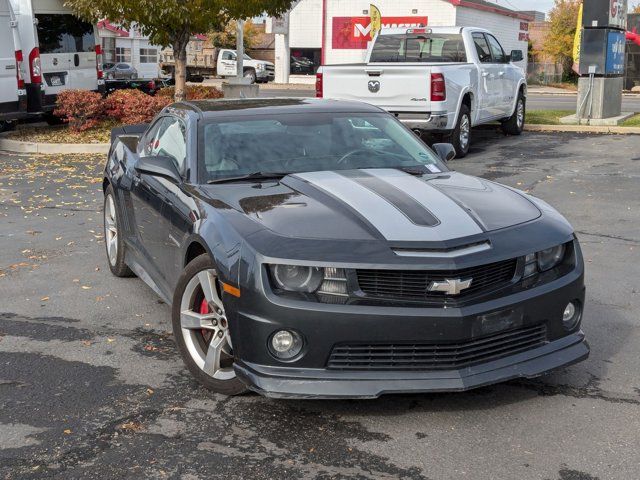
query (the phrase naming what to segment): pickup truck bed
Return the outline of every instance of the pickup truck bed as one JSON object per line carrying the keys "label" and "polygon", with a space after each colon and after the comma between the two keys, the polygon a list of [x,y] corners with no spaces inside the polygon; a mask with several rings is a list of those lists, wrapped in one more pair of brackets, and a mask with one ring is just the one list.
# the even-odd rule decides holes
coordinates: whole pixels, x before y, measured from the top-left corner
{"label": "pickup truck bed", "polygon": [[467,154],[472,126],[493,121],[502,121],[508,133],[519,134],[523,128],[526,91],[524,71],[511,61],[522,60],[522,52],[514,51],[506,55],[493,35],[486,30],[466,27],[437,27],[433,28],[400,28],[384,29],[376,36],[369,49],[366,64],[328,65],[322,66],[317,75],[317,95],[327,98],[364,101],[379,107],[395,115],[410,128],[420,133],[428,131],[439,133],[448,137],[460,158]]}

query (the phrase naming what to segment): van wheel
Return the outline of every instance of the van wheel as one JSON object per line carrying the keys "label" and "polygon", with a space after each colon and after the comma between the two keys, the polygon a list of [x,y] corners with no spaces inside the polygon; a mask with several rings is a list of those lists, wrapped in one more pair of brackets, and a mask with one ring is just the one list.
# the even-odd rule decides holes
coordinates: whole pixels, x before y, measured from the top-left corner
{"label": "van wheel", "polygon": [[524,96],[519,91],[515,109],[511,117],[502,122],[501,128],[505,134],[514,135],[520,135],[523,130],[525,122],[526,105]]}
{"label": "van wheel", "polygon": [[64,123],[64,119],[55,115],[52,113],[45,113],[44,115],[44,119],[47,124],[51,126],[53,126],[60,125]]}
{"label": "van wheel", "polygon": [[456,151],[456,158],[464,158],[468,153],[471,141],[471,120],[469,107],[465,104],[463,104],[460,110],[456,126],[449,138],[450,143],[453,145]]}
{"label": "van wheel", "polygon": [[15,130],[16,126],[17,126],[17,122],[9,120],[7,121],[0,121],[0,132],[6,132]]}

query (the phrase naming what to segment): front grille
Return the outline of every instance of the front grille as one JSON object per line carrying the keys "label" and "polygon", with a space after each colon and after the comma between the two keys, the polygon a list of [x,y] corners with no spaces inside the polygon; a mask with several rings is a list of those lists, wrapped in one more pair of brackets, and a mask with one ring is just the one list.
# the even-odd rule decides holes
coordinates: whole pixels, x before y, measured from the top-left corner
{"label": "front grille", "polygon": [[[517,264],[517,258],[504,261],[457,270],[435,270],[431,271],[411,270],[369,270],[361,269],[357,270],[357,277],[360,290],[367,296],[388,299],[398,299],[418,301],[426,301],[432,303],[443,303],[447,301],[454,303],[459,299],[470,297],[481,292],[486,293],[496,290],[509,284],[515,276]],[[429,292],[428,288],[432,282],[450,279],[467,279],[472,278],[471,286],[456,295],[448,295],[443,292]]]}
{"label": "front grille", "polygon": [[327,365],[329,369],[350,370],[434,370],[457,369],[475,364],[494,360],[538,347],[546,343],[547,337],[545,324],[508,331],[460,343],[440,344],[419,343],[405,344],[360,344],[338,345],[333,348]]}

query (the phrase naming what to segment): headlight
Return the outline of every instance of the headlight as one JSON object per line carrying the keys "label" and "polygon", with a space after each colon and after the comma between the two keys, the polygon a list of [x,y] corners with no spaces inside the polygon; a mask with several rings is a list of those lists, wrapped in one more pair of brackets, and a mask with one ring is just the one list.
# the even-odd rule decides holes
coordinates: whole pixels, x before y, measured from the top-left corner
{"label": "headlight", "polygon": [[265,64],[257,64],[256,67],[257,70],[264,70],[265,68]]}
{"label": "headlight", "polygon": [[347,297],[348,296],[347,285],[347,280],[344,269],[332,267],[322,267],[276,264],[274,265],[268,265],[274,285],[277,289],[291,292],[316,293],[322,296],[327,295]]}
{"label": "headlight", "polygon": [[537,258],[538,268],[542,271],[550,270],[556,266],[561,262],[564,257],[565,249],[565,245],[561,245],[544,250],[537,252]]}
{"label": "headlight", "polygon": [[277,287],[284,290],[299,292],[312,292],[316,291],[322,282],[323,278],[323,274],[320,268],[314,267],[291,265],[271,265],[271,271]]}
{"label": "headlight", "polygon": [[539,272],[543,272],[551,269],[559,265],[563,261],[565,254],[565,245],[563,244],[531,254],[526,255],[525,260],[525,264],[523,276],[525,278],[529,277]]}

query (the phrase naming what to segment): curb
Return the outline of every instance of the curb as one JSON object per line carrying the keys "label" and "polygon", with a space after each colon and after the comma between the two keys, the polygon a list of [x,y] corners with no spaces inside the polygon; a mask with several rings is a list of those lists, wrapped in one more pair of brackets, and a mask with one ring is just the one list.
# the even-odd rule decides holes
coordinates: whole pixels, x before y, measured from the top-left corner
{"label": "curb", "polygon": [[111,145],[104,143],[86,144],[44,143],[28,142],[3,138],[0,134],[0,150],[16,153],[29,153],[52,154],[107,154]]}
{"label": "curb", "polygon": [[640,134],[640,127],[601,126],[575,125],[561,125],[525,124],[524,131],[543,132],[570,132],[587,133],[610,134]]}

